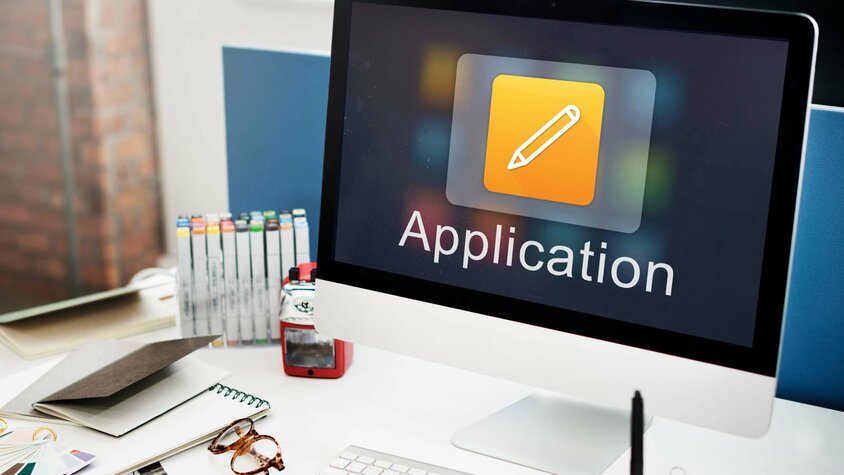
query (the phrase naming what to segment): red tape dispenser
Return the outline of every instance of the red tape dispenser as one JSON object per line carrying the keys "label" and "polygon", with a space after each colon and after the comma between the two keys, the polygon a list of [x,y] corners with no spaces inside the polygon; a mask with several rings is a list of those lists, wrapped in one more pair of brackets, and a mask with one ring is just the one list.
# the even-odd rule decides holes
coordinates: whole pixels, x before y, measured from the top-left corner
{"label": "red tape dispenser", "polygon": [[353,355],[353,343],[322,336],[315,330],[313,316],[313,301],[316,284],[316,263],[306,263],[290,269],[288,277],[283,280],[281,300],[280,325],[283,367],[286,375],[319,378],[340,378],[352,363]]}

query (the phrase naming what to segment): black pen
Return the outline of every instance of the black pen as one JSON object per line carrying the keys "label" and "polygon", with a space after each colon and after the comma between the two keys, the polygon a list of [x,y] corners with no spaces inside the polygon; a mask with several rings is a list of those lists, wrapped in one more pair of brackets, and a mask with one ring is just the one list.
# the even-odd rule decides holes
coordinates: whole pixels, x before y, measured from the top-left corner
{"label": "black pen", "polygon": [[637,390],[632,400],[631,437],[631,448],[630,471],[630,475],[642,475],[643,471],[643,443],[644,423],[643,400],[639,391]]}

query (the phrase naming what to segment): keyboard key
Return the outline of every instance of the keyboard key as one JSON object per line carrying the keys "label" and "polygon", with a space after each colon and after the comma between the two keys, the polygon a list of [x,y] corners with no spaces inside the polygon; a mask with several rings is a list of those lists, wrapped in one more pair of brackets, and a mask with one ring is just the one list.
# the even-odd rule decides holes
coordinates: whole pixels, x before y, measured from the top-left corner
{"label": "keyboard key", "polygon": [[349,473],[348,472],[331,467],[327,467],[320,472],[320,475],[346,475]]}
{"label": "keyboard key", "polygon": [[363,464],[355,461],[356,462],[352,462],[347,466],[345,468],[348,472],[355,473],[362,473],[362,472],[366,467],[367,466]]}
{"label": "keyboard key", "polygon": [[439,467],[392,455],[354,446],[348,446],[330,465],[327,469],[323,470],[319,475],[470,475],[466,473],[448,469],[444,467]]}

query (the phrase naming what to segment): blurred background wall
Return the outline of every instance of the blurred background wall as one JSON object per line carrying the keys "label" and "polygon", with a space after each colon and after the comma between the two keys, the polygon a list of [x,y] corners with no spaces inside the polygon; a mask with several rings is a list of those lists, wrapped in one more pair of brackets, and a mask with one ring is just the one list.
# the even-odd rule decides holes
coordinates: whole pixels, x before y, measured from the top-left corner
{"label": "blurred background wall", "polygon": [[154,265],[162,250],[162,208],[152,92],[146,3],[141,0],[0,0],[0,307],[17,306],[23,301],[39,302],[123,285],[137,270]]}
{"label": "blurred background wall", "polygon": [[148,0],[159,146],[162,170],[162,190],[164,195],[165,233],[166,248],[172,256],[175,251],[175,235],[171,227],[178,214],[227,210],[229,193],[226,154],[226,131],[223,74],[223,46],[236,46],[257,49],[330,54],[333,11],[333,0]]}
{"label": "blurred background wall", "polygon": [[333,5],[331,0],[0,0],[0,312],[124,285],[136,271],[146,267],[172,264],[176,246],[169,226],[178,214],[224,211],[228,208],[225,120],[222,54],[223,46],[241,46],[260,49],[329,53]]}

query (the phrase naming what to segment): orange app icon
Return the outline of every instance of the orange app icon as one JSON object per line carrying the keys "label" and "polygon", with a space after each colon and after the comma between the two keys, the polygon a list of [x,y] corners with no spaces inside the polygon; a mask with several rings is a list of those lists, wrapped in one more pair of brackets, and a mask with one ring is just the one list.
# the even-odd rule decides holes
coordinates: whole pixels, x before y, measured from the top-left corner
{"label": "orange app icon", "polygon": [[584,206],[593,202],[597,174],[604,96],[604,90],[600,84],[510,75],[498,75],[493,82],[484,173],[484,186],[492,192]]}

